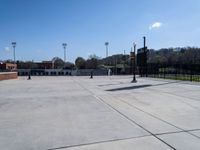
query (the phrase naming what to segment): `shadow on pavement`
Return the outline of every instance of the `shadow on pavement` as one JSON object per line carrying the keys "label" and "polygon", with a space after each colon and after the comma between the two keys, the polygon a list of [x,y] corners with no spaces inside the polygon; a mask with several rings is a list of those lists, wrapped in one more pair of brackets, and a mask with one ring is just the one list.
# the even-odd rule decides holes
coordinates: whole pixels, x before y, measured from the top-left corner
{"label": "shadow on pavement", "polygon": [[110,92],[125,90],[129,90],[143,88],[154,86],[160,86],[170,84],[179,83],[176,81],[174,82],[170,82],[157,84],[153,85],[151,84],[139,85],[126,87],[116,88],[105,90],[108,91],[112,91]]}
{"label": "shadow on pavement", "polygon": [[119,88],[109,89],[105,91],[114,91],[127,90],[137,89],[142,88],[153,86],[150,84],[145,84],[147,85],[142,85],[132,86]]}
{"label": "shadow on pavement", "polygon": [[126,84],[128,83],[120,82],[118,83],[113,84],[109,84],[97,85],[100,87],[108,86],[117,85]]}

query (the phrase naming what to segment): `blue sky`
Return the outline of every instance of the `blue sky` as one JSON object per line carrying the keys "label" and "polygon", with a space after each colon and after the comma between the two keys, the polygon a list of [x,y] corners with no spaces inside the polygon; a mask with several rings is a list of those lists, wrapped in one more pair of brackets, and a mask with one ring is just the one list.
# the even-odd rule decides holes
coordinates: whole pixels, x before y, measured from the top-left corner
{"label": "blue sky", "polygon": [[63,58],[63,52],[62,43],[65,42],[68,44],[67,49],[67,60],[73,62],[78,55],[86,58],[91,54],[95,54],[101,57],[105,57],[106,54],[104,42],[109,41],[109,55],[119,53],[123,53],[124,49],[129,54],[133,42],[137,42],[137,47],[142,47],[142,37],[147,36],[147,44],[149,48],[159,49],[165,47],[172,47],[193,46],[200,47],[200,0],[0,0],[0,60],[13,59],[13,54],[10,43],[13,41],[17,41],[16,52],[16,60],[32,60],[37,61],[46,60],[50,60],[55,56]]}

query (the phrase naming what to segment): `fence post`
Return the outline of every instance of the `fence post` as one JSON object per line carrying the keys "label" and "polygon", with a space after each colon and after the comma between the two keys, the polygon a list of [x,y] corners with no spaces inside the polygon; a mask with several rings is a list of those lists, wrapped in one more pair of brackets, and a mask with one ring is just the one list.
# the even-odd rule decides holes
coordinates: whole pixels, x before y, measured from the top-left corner
{"label": "fence post", "polygon": [[192,63],[190,66],[190,80],[192,83]]}

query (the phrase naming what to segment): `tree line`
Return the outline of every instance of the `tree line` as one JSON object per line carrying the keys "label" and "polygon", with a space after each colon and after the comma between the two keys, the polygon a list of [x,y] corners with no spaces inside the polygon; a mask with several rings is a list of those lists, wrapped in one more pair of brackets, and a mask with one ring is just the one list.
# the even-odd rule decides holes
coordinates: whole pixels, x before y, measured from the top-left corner
{"label": "tree line", "polygon": [[190,64],[200,64],[200,48],[194,47],[185,47],[181,48],[177,47],[179,48],[163,48],[159,50],[154,50],[152,49],[148,50],[148,57],[147,62],[151,64],[163,64],[170,65],[181,64],[185,65]]}
{"label": "tree line", "polygon": [[[179,48],[163,48],[158,50],[150,49],[147,52],[147,63],[150,64],[155,64],[171,66],[179,64],[183,65],[187,65],[191,64],[200,65],[200,48],[194,47],[181,47],[183,48],[177,47]],[[110,68],[114,67],[121,68],[130,68],[132,64],[132,60],[130,59],[130,55],[116,54],[105,58],[101,58],[93,54],[88,57],[88,59],[84,59],[83,57],[77,57],[74,63],[70,62],[64,62],[61,58],[57,57],[55,57],[50,61],[48,62],[53,62],[54,68],[57,69],[63,68],[66,69],[91,69],[106,68],[110,67]],[[25,66],[31,65],[33,68],[37,68],[38,64],[33,62],[34,61],[25,61],[27,62],[21,61],[17,61],[17,64],[23,68]],[[12,60],[7,60],[5,61],[1,61],[4,62],[12,62]]]}

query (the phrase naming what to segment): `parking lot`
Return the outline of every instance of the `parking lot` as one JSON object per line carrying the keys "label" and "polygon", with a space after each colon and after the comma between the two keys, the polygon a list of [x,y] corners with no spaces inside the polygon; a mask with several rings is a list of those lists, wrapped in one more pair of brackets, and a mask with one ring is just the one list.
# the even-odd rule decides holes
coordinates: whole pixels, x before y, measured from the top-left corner
{"label": "parking lot", "polygon": [[131,150],[135,149],[144,150],[166,150],[170,149],[187,150],[200,150],[200,83],[185,82],[181,81],[144,78],[138,78],[138,83],[131,83],[132,76],[95,76],[92,80],[88,77],[32,77],[32,80],[27,80],[27,77],[19,77],[18,79],[10,80],[0,81],[0,149],[7,150],[53,150],[57,149],[66,150]]}

